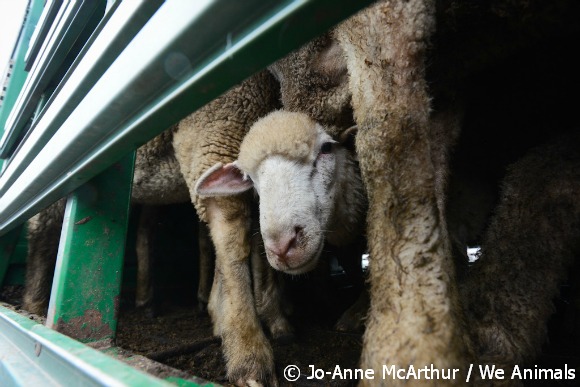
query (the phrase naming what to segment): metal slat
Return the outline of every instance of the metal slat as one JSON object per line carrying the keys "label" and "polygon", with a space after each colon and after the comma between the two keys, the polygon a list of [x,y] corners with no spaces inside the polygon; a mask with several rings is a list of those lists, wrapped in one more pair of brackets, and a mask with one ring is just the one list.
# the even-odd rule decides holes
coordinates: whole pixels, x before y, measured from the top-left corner
{"label": "metal slat", "polygon": [[48,34],[47,39],[40,50],[39,57],[33,66],[14,108],[6,122],[5,131],[0,139],[0,158],[8,158],[12,153],[23,130],[25,130],[42,94],[56,73],[63,63],[66,56],[85,27],[88,21],[102,4],[99,0],[71,0],[63,3],[55,18],[55,22]]}
{"label": "metal slat", "polygon": [[[0,133],[3,133],[6,121],[15,104],[21,89],[25,83],[27,74],[24,70],[24,55],[28,48],[29,41],[34,31],[42,10],[43,0],[32,0],[29,4],[27,12],[12,58],[14,61],[12,71],[10,77],[7,81],[7,88],[2,105],[0,108]],[[0,159],[0,167],[4,163]]]}
{"label": "metal slat", "polygon": [[24,58],[26,64],[25,67],[25,71],[30,71],[35,60],[39,52],[43,42],[47,36],[52,25],[56,17],[62,3],[62,0],[48,0],[45,5],[42,13],[38,22],[38,26],[35,30],[30,40],[28,49]]}
{"label": "metal slat", "polygon": [[128,218],[135,151],[71,194],[66,207],[47,320],[47,326],[83,342],[114,339],[116,330]]}
{"label": "metal slat", "polygon": [[4,307],[0,306],[0,377],[3,386],[109,386],[174,386],[169,383],[136,370],[129,366],[104,354],[18,314]]}
{"label": "metal slat", "polygon": [[336,1],[324,0],[273,1],[265,9],[263,2],[251,1],[240,2],[222,1],[208,2],[205,8],[195,9],[189,1],[166,1],[79,104],[51,139],[11,185],[7,185],[5,176],[0,177],[0,234],[8,230],[72,190],[106,168],[110,163],[146,141],[253,73],[370,3],[370,1],[346,1],[337,6]]}
{"label": "metal slat", "polygon": [[11,185],[44,146],[95,83],[143,26],[161,5],[162,0],[147,0],[139,1],[135,0],[128,2],[116,2],[106,15],[72,65],[60,84],[37,117],[30,133],[10,161],[10,166],[2,175],[4,189],[0,188],[0,196]]}

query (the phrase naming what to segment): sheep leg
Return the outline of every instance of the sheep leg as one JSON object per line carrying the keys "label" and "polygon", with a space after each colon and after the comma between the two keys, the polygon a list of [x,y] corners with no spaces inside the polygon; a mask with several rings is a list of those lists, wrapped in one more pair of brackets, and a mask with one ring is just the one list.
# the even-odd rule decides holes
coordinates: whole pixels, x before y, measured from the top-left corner
{"label": "sheep leg", "polygon": [[214,325],[214,332],[221,336],[223,349],[227,363],[228,377],[238,384],[275,382],[272,350],[260,325],[253,300],[249,267],[251,213],[250,208],[251,196],[212,199],[197,196],[194,186],[203,173],[218,162],[227,163],[235,160],[239,152],[239,146],[245,134],[254,121],[279,105],[279,94],[277,82],[269,73],[262,71],[249,78],[180,122],[173,138],[174,152],[200,219],[208,224],[216,255],[215,275],[208,306]]}
{"label": "sheep leg", "polygon": [[286,341],[292,338],[293,334],[293,329],[283,313],[283,278],[281,273],[275,271],[267,262],[263,248],[263,243],[259,229],[256,229],[252,236],[251,264],[253,285],[255,303],[258,315],[267,327],[270,332],[272,338],[279,341]]}
{"label": "sheep leg", "polygon": [[250,252],[250,225],[249,196],[208,199],[207,213],[209,229],[216,249],[216,275],[219,286],[212,292],[209,311],[222,339],[222,345],[227,364],[227,377],[238,385],[277,384],[274,369],[273,351],[260,325],[254,305],[248,259]]}
{"label": "sheep leg", "polygon": [[[454,266],[450,256],[447,237],[438,207],[435,183],[436,173],[431,156],[429,117],[430,104],[425,79],[425,50],[434,26],[434,1],[411,0],[380,2],[341,25],[336,32],[346,52],[355,117],[359,130],[356,143],[362,173],[369,195],[368,236],[371,260],[370,264],[371,304],[363,346],[362,368],[373,368],[378,375],[385,364],[405,368],[411,365],[418,367],[431,366],[441,369],[464,369],[470,358],[466,331],[463,325],[454,275]],[[454,380],[415,380],[415,384],[460,384],[463,374]],[[394,386],[406,382],[394,379]]]}
{"label": "sheep leg", "polygon": [[141,209],[136,241],[137,269],[137,278],[135,303],[137,307],[146,308],[150,309],[151,313],[155,315],[155,272],[154,268],[155,258],[155,253],[153,247],[155,232],[155,223],[158,217],[159,209],[157,206],[143,205]]}
{"label": "sheep leg", "polygon": [[364,330],[364,322],[368,312],[370,301],[368,291],[365,286],[361,291],[357,299],[341,316],[335,325],[335,330],[342,332],[355,332]]}
{"label": "sheep leg", "polygon": [[215,267],[215,254],[213,246],[206,223],[199,221],[199,233],[198,237],[199,249],[199,282],[197,294],[198,306],[198,312],[205,312],[209,301],[212,285]]}
{"label": "sheep leg", "polygon": [[368,311],[370,301],[367,288],[364,283],[364,277],[362,269],[362,256],[366,247],[366,240],[359,239],[355,242],[339,248],[328,245],[333,251],[336,256],[339,263],[344,270],[350,282],[360,294],[355,302],[344,312],[335,325],[336,330],[344,332],[351,332],[362,331],[364,327],[364,320]]}
{"label": "sheep leg", "polygon": [[27,233],[28,245],[27,268],[25,282],[25,287],[23,297],[23,309],[41,315],[46,315],[49,301],[55,264],[57,256],[66,200],[61,199],[29,220]]}
{"label": "sheep leg", "polygon": [[221,337],[223,330],[221,326],[223,319],[221,311],[223,310],[221,303],[223,299],[222,280],[222,274],[217,265],[214,265],[214,274],[209,296],[207,307],[207,310],[212,320],[213,326],[213,332],[214,336]]}

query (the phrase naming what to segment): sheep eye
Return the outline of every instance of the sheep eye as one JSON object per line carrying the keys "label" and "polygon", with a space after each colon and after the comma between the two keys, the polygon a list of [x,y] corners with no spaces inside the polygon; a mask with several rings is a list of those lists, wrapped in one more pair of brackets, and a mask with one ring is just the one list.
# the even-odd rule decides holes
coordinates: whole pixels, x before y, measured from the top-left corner
{"label": "sheep eye", "polygon": [[328,154],[332,152],[332,143],[330,142],[326,142],[322,144],[320,151],[321,154]]}

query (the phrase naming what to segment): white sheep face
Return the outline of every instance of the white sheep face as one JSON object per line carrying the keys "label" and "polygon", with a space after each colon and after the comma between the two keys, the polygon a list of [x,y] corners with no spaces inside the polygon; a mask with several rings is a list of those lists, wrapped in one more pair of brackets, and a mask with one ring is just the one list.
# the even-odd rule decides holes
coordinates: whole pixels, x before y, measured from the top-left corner
{"label": "white sheep face", "polygon": [[338,161],[345,156],[342,148],[331,139],[320,127],[311,155],[302,162],[277,155],[266,158],[255,171],[248,173],[260,198],[260,227],[268,260],[273,268],[292,274],[304,273],[314,268],[322,250],[332,214],[334,210],[335,182]]}
{"label": "white sheep face", "polygon": [[259,196],[260,227],[268,260],[275,269],[291,274],[304,273],[314,268],[320,256],[327,235],[333,227],[332,222],[338,207],[336,197],[343,197],[337,190],[341,185],[337,183],[347,174],[344,170],[347,163],[348,151],[328,135],[323,128],[303,114],[277,111],[260,120],[252,127],[241,145],[239,159],[227,165],[217,164],[205,173],[198,181],[195,188],[198,194],[204,196],[221,196],[238,194],[253,187]]}

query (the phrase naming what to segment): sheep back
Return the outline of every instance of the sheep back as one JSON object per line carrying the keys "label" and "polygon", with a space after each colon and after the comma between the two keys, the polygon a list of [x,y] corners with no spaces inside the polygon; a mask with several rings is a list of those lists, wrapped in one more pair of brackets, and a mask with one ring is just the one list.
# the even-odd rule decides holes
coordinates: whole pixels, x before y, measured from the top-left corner
{"label": "sheep back", "polygon": [[279,103],[278,84],[269,72],[261,71],[184,119],[179,124],[173,138],[173,145],[182,173],[190,192],[191,197],[201,220],[207,222],[206,209],[206,199],[197,196],[194,189],[196,181],[207,170],[217,163],[229,163],[234,161],[238,156],[240,144],[252,124],[261,117],[277,107]]}

